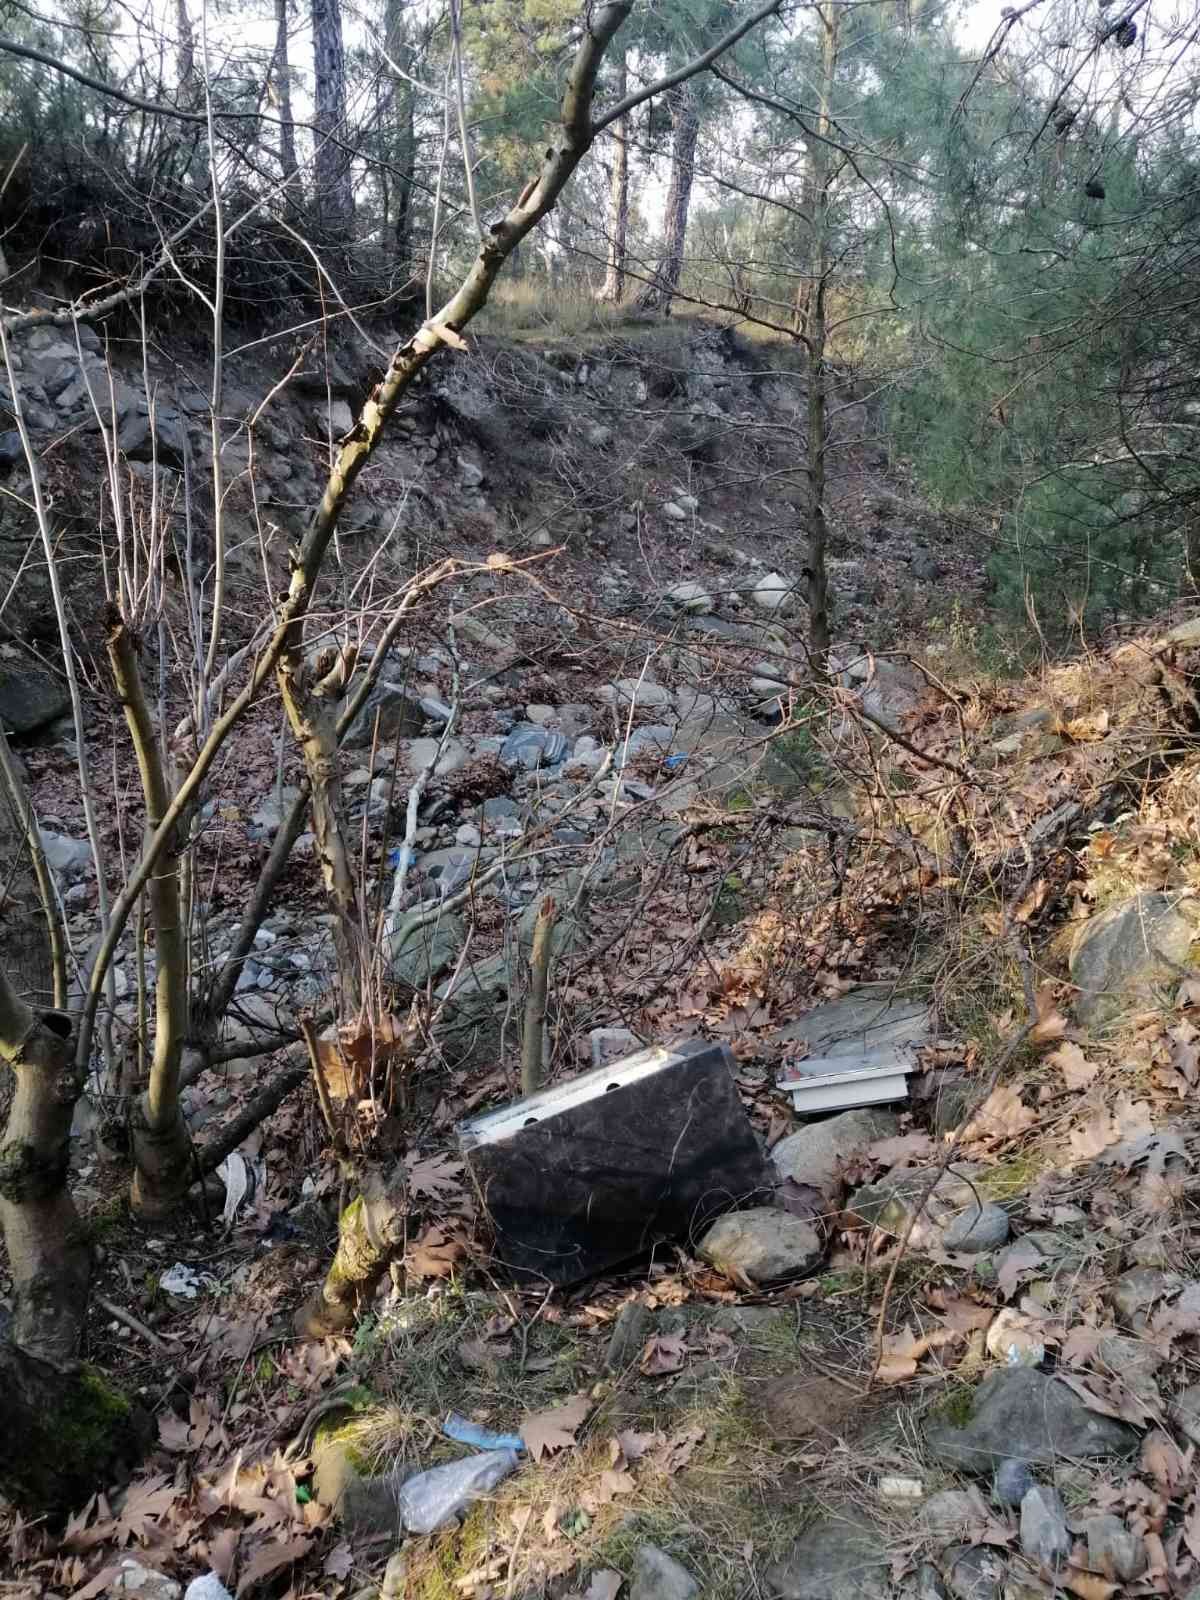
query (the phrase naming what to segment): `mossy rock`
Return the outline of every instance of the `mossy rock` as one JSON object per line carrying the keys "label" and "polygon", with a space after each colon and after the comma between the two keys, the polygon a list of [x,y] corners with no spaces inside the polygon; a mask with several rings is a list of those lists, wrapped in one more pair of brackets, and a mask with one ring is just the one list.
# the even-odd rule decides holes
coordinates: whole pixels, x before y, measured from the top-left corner
{"label": "mossy rock", "polygon": [[94,1367],[83,1365],[64,1372],[30,1358],[10,1344],[0,1346],[0,1425],[9,1441],[19,1441],[19,1446],[6,1452],[0,1467],[0,1491],[23,1509],[53,1515],[76,1508],[99,1488],[122,1478],[142,1457],[152,1441],[152,1427],[149,1417]]}

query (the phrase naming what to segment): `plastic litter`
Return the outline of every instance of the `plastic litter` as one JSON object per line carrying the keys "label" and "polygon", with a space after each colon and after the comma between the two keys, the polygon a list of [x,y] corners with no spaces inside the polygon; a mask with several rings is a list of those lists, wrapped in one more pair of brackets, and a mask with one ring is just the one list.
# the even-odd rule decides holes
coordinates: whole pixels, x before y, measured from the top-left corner
{"label": "plastic litter", "polygon": [[211,1572],[193,1579],[185,1590],[184,1600],[233,1600],[232,1595],[215,1572]]}
{"label": "plastic litter", "polygon": [[454,1412],[448,1414],[443,1424],[442,1431],[445,1436],[456,1441],[485,1451],[510,1450],[518,1454],[524,1453],[524,1443],[519,1435],[500,1433],[485,1428]]}
{"label": "plastic litter", "polygon": [[397,1503],[400,1520],[407,1531],[420,1534],[430,1533],[451,1522],[464,1513],[477,1498],[491,1490],[513,1472],[519,1464],[517,1452],[505,1449],[466,1457],[458,1461],[422,1472],[407,1480],[398,1491]]}
{"label": "plastic litter", "polygon": [[168,1293],[187,1299],[195,1299],[202,1289],[211,1291],[219,1288],[218,1280],[211,1274],[199,1272],[184,1263],[177,1262],[159,1277],[159,1288]]}
{"label": "plastic litter", "polygon": [[669,755],[664,759],[663,764],[664,769],[670,772],[676,771],[686,763],[688,758],[687,754],[682,752],[677,752]]}

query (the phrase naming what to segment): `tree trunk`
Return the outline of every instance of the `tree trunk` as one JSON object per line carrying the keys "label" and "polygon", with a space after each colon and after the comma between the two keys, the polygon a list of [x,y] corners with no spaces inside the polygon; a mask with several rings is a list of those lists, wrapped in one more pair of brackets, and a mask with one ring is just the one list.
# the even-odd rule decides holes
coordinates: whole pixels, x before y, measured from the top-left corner
{"label": "tree trunk", "polygon": [[[412,197],[416,158],[413,85],[396,72],[392,74],[394,102],[396,108],[393,168],[395,214],[393,226],[396,267],[401,271],[410,270],[412,260]],[[404,0],[390,0],[387,15],[387,53],[396,66],[407,72],[412,66],[404,14]]]}
{"label": "tree trunk", "polygon": [[[0,964],[6,967],[20,994],[34,1009],[66,1005],[66,969],[62,924],[54,885],[41,845],[40,836],[17,758],[0,726]],[[7,1103],[0,1092],[0,1105]]]}
{"label": "tree trunk", "polygon": [[177,55],[177,94],[181,103],[187,104],[192,100],[195,87],[195,50],[194,35],[187,7],[187,0],[176,0]]}
{"label": "tree trunk", "polygon": [[346,118],[345,63],[340,0],[311,0],[314,65],[314,122],[316,146],[314,160],[315,204],[317,217],[322,228],[335,237],[348,239],[353,222],[354,210],[349,133]]}
{"label": "tree trunk", "polygon": [[[148,888],[155,942],[156,965],[154,1050],[148,1085],[131,1110],[130,1129],[135,1168],[130,1204],[137,1215],[150,1219],[166,1215],[182,1202],[193,1176],[192,1148],[180,1101],[182,1050],[187,1031],[188,995],[185,939],[179,889],[179,856],[177,834],[168,844]],[[108,651],[118,698],[124,708],[140,776],[145,804],[147,839],[157,831],[169,809],[170,799],[157,736],[142,686],[135,643],[123,619],[115,610],[109,615]]]}
{"label": "tree trunk", "polygon": [[361,1017],[369,991],[370,958],[365,939],[365,913],[358,894],[343,826],[337,733],[338,705],[353,672],[355,657],[353,651],[325,650],[309,665],[295,648],[284,653],[277,674],[290,725],[303,755],[310,786],[313,834],[324,883],[335,920],[333,929],[341,995],[339,1009],[342,1018]]}
{"label": "tree trunk", "polygon": [[322,1338],[351,1328],[361,1306],[370,1299],[405,1236],[408,1219],[406,1176],[403,1167],[398,1167],[385,1179],[377,1169],[369,1170],[358,1197],[343,1210],[339,1225],[339,1246],[323,1286],[297,1312],[295,1325],[301,1337]]}
{"label": "tree trunk", "polygon": [[0,1429],[9,1446],[0,1453],[0,1490],[22,1506],[39,1512],[64,1510],[79,1504],[99,1486],[109,1483],[121,1464],[141,1455],[148,1443],[144,1419],[97,1374],[78,1362],[87,1311],[92,1262],[91,1249],[67,1187],[71,1117],[82,1086],[82,1073],[76,1068],[69,1017],[58,1011],[35,1012],[18,994],[0,966],[0,1056],[12,1069],[16,1084],[0,1154],[0,1216],[13,1284],[13,1316],[1,1319],[6,1342],[0,1344]]}
{"label": "tree trunk", "polygon": [[[271,75],[275,103],[279,117],[279,156],[283,175],[290,180],[295,179],[299,170],[297,157],[291,99],[290,66],[288,32],[289,16],[288,0],[275,0],[276,36]],[[292,198],[297,196],[293,187]]]}
{"label": "tree trunk", "polygon": [[[613,153],[610,174],[606,271],[604,283],[597,298],[604,302],[619,303],[624,296],[629,203],[628,120],[623,116],[613,127]],[[615,91],[618,102],[627,94],[627,54],[622,52],[619,60]]]}
{"label": "tree trunk", "polygon": [[673,126],[671,172],[665,210],[663,250],[654,280],[644,289],[637,302],[639,308],[669,314],[681,279],[694,170],[695,153],[700,123],[699,108],[694,87],[690,80],[669,89],[666,97],[671,109]]}
{"label": "tree trunk", "polygon": [[807,584],[810,660],[815,676],[827,677],[830,640],[827,569],[826,462],[828,443],[828,382],[826,294],[830,265],[831,188],[833,180],[832,150],[828,141],[832,126],[832,103],[838,60],[838,12],[833,0],[823,0],[817,12],[822,32],[822,71],[816,133],[809,150],[809,184],[810,247],[806,305],[797,304],[798,331],[803,342],[807,384]]}

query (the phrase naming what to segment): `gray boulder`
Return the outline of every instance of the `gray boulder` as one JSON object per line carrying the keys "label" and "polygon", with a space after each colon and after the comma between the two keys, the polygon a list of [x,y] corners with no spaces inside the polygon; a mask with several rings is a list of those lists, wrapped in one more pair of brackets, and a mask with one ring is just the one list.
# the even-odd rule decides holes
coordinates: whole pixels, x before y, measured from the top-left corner
{"label": "gray boulder", "polygon": [[990,1474],[1005,1459],[1015,1457],[1036,1464],[1049,1465],[1061,1459],[1080,1460],[1131,1453],[1139,1438],[1133,1429],[1116,1420],[1093,1412],[1072,1390],[1051,1376],[1031,1368],[1019,1367],[997,1371],[985,1379],[975,1391],[970,1418],[962,1426],[936,1421],[925,1430],[928,1452],[942,1465],[976,1474]]}
{"label": "gray boulder", "polygon": [[787,1556],[769,1566],[764,1575],[767,1591],[783,1600],[885,1600],[888,1590],[889,1551],[878,1531],[864,1520],[861,1509],[850,1506],[819,1519],[799,1538]]}
{"label": "gray boulder", "polygon": [[53,871],[67,878],[74,878],[86,871],[92,862],[91,846],[87,840],[76,840],[50,830],[39,828],[43,852],[47,863]]}
{"label": "gray boulder", "polygon": [[398,739],[406,739],[418,735],[428,719],[428,714],[416,697],[396,683],[382,680],[372,688],[361,711],[347,731],[344,742],[348,747],[366,747],[372,745],[378,719],[378,743],[383,748]]}
{"label": "gray boulder", "polygon": [[456,959],[465,938],[465,930],[461,919],[450,912],[422,927],[414,927],[411,919],[402,922],[391,937],[391,973],[394,980],[423,989],[431,978],[436,978],[450,967]]}
{"label": "gray boulder", "polygon": [[629,1591],[630,1600],[690,1600],[700,1592],[700,1584],[680,1563],[655,1545],[643,1544],[635,1553]]}
{"label": "gray boulder", "polygon": [[816,1188],[832,1203],[839,1199],[844,1187],[843,1171],[852,1156],[877,1140],[893,1136],[899,1131],[898,1119],[892,1112],[873,1108],[863,1108],[848,1111],[824,1121],[811,1123],[780,1141],[770,1153],[781,1179]]}
{"label": "gray boulder", "polygon": [[808,1221],[774,1207],[756,1207],[744,1211],[730,1213],[719,1219],[705,1234],[698,1247],[698,1254],[717,1270],[736,1281],[765,1284],[811,1272],[823,1258],[823,1243],[817,1231]]}
{"label": "gray boulder", "polygon": [[1092,1025],[1111,1022],[1125,1011],[1155,1003],[1175,988],[1191,966],[1192,945],[1200,932],[1200,905],[1177,894],[1147,891],[1089,918],[1076,936],[1070,955],[1070,977],[1080,990],[1073,1004],[1078,1019]]}
{"label": "gray boulder", "polygon": [[0,723],[8,734],[20,735],[32,732],[54,720],[69,710],[70,702],[65,684],[43,667],[33,662],[0,658]]}
{"label": "gray boulder", "polygon": [[863,988],[822,1004],[797,1021],[780,1029],[780,1037],[787,1040],[803,1039],[813,1057],[848,1057],[865,1054],[886,1045],[915,1046],[923,1043],[931,1034],[932,1020],[927,1001],[894,997],[884,985],[878,992]]}

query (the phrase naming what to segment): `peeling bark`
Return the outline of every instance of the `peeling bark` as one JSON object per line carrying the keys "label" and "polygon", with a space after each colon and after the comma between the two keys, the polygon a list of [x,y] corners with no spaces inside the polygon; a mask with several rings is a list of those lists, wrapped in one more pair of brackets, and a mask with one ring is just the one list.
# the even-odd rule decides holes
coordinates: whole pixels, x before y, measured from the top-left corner
{"label": "peeling bark", "polygon": [[386,1178],[376,1169],[369,1170],[360,1195],[343,1210],[339,1225],[339,1246],[322,1288],[302,1306],[296,1317],[296,1330],[301,1337],[320,1338],[344,1331],[352,1325],[360,1308],[371,1298],[398,1247],[404,1242],[407,1213],[406,1171],[399,1166]]}

